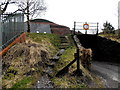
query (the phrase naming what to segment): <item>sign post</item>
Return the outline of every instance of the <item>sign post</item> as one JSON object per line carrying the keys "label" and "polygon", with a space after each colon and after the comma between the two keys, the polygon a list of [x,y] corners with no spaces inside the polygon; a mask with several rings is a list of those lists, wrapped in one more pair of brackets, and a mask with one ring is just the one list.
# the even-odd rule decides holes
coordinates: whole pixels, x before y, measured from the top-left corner
{"label": "sign post", "polygon": [[85,34],[95,34],[95,32],[97,36],[98,35],[99,29],[99,23],[97,22],[98,23],[90,22],[74,22],[73,34],[75,35],[76,34],[82,34],[84,32],[81,31],[80,33],[80,30],[84,30],[85,32]]}
{"label": "sign post", "polygon": [[87,24],[87,21],[84,25],[83,23],[83,29],[85,30],[85,34],[87,34],[87,30],[89,29],[89,24]]}

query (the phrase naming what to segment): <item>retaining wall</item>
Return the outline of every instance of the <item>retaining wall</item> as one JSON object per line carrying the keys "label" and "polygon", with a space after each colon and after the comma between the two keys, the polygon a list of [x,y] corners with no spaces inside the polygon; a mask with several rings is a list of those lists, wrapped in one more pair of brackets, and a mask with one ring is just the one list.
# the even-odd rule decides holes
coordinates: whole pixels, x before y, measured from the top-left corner
{"label": "retaining wall", "polygon": [[120,63],[120,43],[116,42],[117,41],[112,41],[109,39],[104,38],[99,36],[93,35],[89,35],[83,34],[85,35],[81,34],[83,35],[77,35],[77,36],[79,39],[83,47],[84,46],[86,48],[91,48],[93,51],[93,60],[103,61],[107,61]]}

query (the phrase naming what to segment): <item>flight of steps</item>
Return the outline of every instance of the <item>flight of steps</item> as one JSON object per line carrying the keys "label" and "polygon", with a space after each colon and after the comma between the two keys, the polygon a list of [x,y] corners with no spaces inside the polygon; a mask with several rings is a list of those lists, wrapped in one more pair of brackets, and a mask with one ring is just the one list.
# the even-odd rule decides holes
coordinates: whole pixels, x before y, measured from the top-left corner
{"label": "flight of steps", "polygon": [[59,47],[59,49],[66,49],[69,45],[69,41],[67,37],[68,36],[61,36],[60,39],[61,39],[61,43]]}

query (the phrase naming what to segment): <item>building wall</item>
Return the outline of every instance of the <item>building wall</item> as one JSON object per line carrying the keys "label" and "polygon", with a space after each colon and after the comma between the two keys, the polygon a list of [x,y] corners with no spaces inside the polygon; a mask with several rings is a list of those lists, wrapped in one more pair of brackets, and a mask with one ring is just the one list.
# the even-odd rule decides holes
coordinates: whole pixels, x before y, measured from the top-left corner
{"label": "building wall", "polygon": [[32,23],[30,24],[31,30],[31,32],[36,33],[51,33],[50,25],[44,24],[38,24]]}
{"label": "building wall", "polygon": [[52,33],[59,35],[66,35],[71,33],[70,29],[68,28],[51,28]]}
{"label": "building wall", "polygon": [[[30,23],[31,31],[29,32],[36,33],[51,33],[50,25],[46,24],[42,24],[34,23]],[[27,24],[26,23],[25,27],[26,25],[25,32],[27,32]]]}
{"label": "building wall", "polygon": [[[30,22],[31,30],[31,32],[36,33],[38,32],[41,33],[47,32],[45,33],[51,33],[59,35],[66,35],[71,33],[70,28],[62,25],[56,24],[52,22],[41,22],[33,21],[35,22]],[[25,31],[27,32],[27,24],[25,25],[26,27]],[[39,21],[39,20],[38,19],[38,21]]]}

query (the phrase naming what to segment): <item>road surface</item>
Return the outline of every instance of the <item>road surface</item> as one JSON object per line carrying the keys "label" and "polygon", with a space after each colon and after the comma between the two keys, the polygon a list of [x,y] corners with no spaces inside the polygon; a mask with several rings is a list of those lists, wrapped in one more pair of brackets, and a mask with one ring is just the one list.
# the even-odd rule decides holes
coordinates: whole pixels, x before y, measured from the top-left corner
{"label": "road surface", "polygon": [[93,61],[91,67],[91,72],[93,73],[101,78],[102,78],[103,81],[107,89],[108,88],[118,88],[119,85],[120,87],[120,77],[119,79],[120,73],[120,64],[117,64],[113,63],[115,64],[108,62],[103,62]]}

